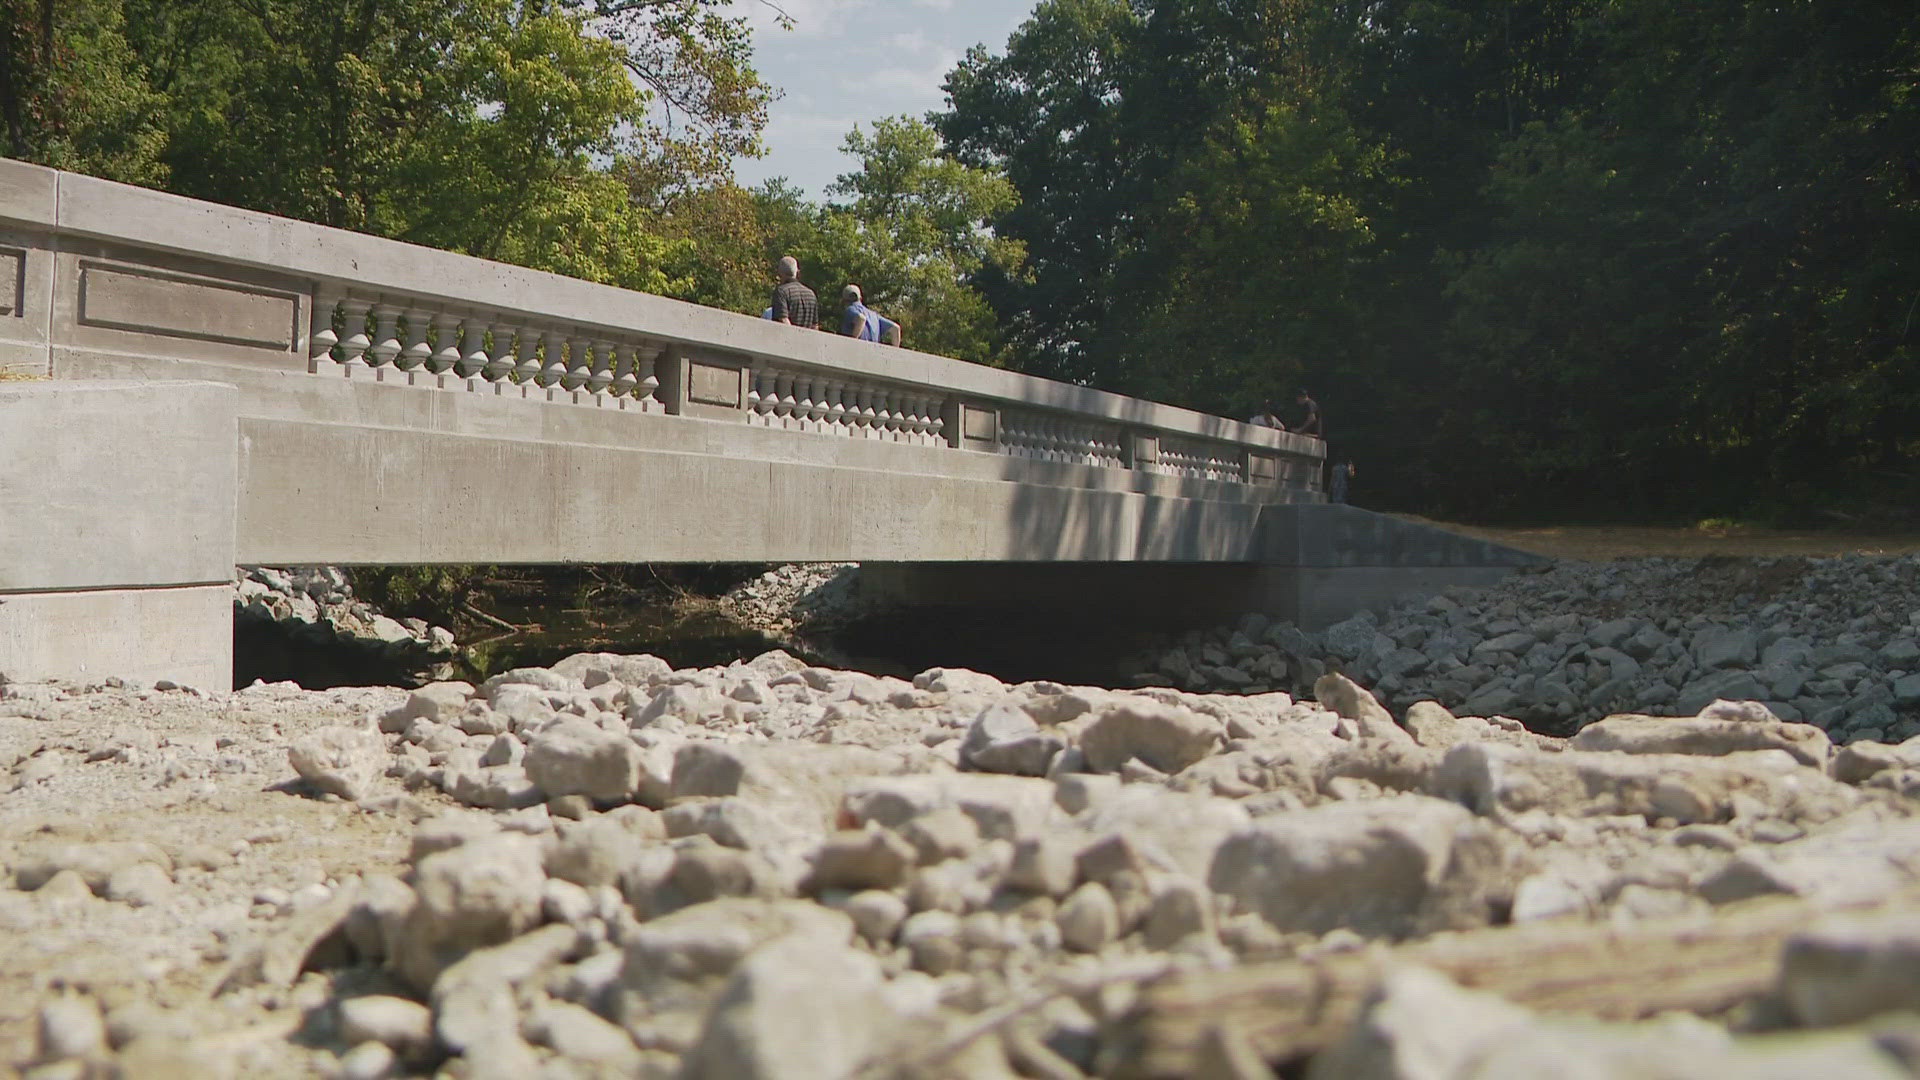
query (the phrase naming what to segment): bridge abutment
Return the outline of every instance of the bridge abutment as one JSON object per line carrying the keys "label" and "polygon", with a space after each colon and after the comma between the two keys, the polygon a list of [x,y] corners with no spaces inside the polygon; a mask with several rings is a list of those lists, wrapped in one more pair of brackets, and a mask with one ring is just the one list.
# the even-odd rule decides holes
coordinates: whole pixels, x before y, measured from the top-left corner
{"label": "bridge abutment", "polygon": [[164,679],[217,692],[230,687],[232,675],[232,579],[240,449],[235,388],[218,384],[170,381],[37,381],[0,383],[0,677],[16,681],[58,679],[84,682],[116,677],[144,683]]}

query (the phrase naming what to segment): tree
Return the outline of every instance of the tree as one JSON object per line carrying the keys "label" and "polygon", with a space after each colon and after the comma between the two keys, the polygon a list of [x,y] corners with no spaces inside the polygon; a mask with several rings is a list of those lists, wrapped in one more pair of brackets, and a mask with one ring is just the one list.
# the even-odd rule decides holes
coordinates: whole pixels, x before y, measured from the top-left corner
{"label": "tree", "polygon": [[1021,242],[992,234],[988,225],[1013,207],[1016,199],[1009,181],[992,170],[970,167],[940,153],[938,136],[927,123],[906,116],[876,120],[869,135],[856,128],[847,136],[842,150],[860,162],[858,170],[839,176],[828,195],[845,201],[831,205],[825,226],[846,265],[847,278],[862,285],[868,302],[908,326],[916,348],[983,363],[995,360],[999,344],[992,310],[973,282],[989,271],[998,280],[1018,280],[1026,257]]}
{"label": "tree", "polygon": [[167,177],[161,155],[167,133],[155,116],[162,98],[149,85],[145,66],[127,43],[119,0],[0,0],[0,120],[6,156],[132,183],[156,184]]}

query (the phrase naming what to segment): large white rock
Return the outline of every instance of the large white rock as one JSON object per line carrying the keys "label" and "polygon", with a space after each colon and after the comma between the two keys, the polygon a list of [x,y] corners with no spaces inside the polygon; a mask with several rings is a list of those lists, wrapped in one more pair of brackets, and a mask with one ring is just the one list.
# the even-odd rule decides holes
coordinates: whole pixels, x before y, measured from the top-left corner
{"label": "large white rock", "polygon": [[385,743],[379,732],[368,728],[338,726],[326,728],[294,741],[288,751],[289,762],[300,777],[317,789],[355,802],[370,794],[375,783],[383,774],[388,761]]}
{"label": "large white rock", "polygon": [[642,749],[623,733],[609,732],[584,719],[564,719],[541,730],[528,745],[523,764],[529,778],[549,797],[579,794],[601,802],[624,802],[636,796],[642,780]]}
{"label": "large white rock", "polygon": [[1572,750],[1609,751],[1633,754],[1677,754],[1719,756],[1735,752],[1774,749],[1784,751],[1802,764],[1823,769],[1832,750],[1827,732],[1813,725],[1767,720],[1729,720],[1710,717],[1673,718],[1626,714],[1610,716],[1583,727],[1567,744]]}
{"label": "large white rock", "polygon": [[1177,773],[1212,753],[1225,737],[1225,727],[1220,721],[1185,708],[1137,698],[1122,698],[1106,703],[1095,711],[1093,718],[1081,731],[1079,745],[1091,769],[1101,772],[1115,772],[1129,760],[1134,758],[1167,774]]}
{"label": "large white rock", "polygon": [[957,808],[972,818],[984,838],[1015,840],[1038,833],[1061,814],[1055,804],[1055,785],[1045,779],[968,773],[949,773],[857,779],[847,784],[841,812],[851,825],[863,825],[871,821],[896,830],[917,816],[944,808]]}
{"label": "large white rock", "polygon": [[1433,776],[1432,791],[1483,814],[1499,815],[1536,809],[1579,816],[1641,815],[1649,819],[1670,818],[1681,824],[1723,822],[1733,818],[1737,802],[1751,800],[1790,820],[1826,820],[1859,804],[1858,793],[1797,762],[1783,750],[1739,752],[1716,757],[1675,754],[1632,754],[1573,751],[1549,753],[1496,744],[1462,743],[1450,748]]}
{"label": "large white rock", "polygon": [[1262,817],[1228,838],[1216,851],[1207,881],[1214,891],[1231,896],[1281,930],[1320,933],[1345,926],[1367,936],[1403,937],[1437,930],[1485,925],[1493,900],[1511,890],[1501,848],[1492,828],[1456,804],[1414,794],[1384,799],[1335,803]]}
{"label": "large white rock", "polygon": [[1446,1080],[1473,1075],[1474,1062],[1490,1047],[1511,1037],[1534,1022],[1528,1011],[1494,996],[1465,990],[1432,970],[1410,966],[1391,969],[1370,994],[1362,1014],[1340,1041],[1314,1057],[1307,1075],[1310,1080]]}
{"label": "large white rock", "polygon": [[1790,939],[1783,952],[1776,993],[1801,1023],[1815,1028],[1848,1024],[1887,1012],[1920,1009],[1920,914],[1901,913],[1876,916],[1832,917]]}
{"label": "large white rock", "polygon": [[880,967],[870,955],[812,936],[793,936],[776,941],[753,953],[736,971],[710,1013],[699,1040],[684,1058],[681,1076],[689,1080],[827,1080],[851,1076],[881,1042],[889,1028]]}
{"label": "large white rock", "polygon": [[415,866],[413,886],[417,901],[406,916],[394,959],[402,975],[418,988],[430,987],[440,972],[470,951],[508,941],[539,924],[546,877],[541,843],[525,835],[503,833],[474,840],[424,857]]}

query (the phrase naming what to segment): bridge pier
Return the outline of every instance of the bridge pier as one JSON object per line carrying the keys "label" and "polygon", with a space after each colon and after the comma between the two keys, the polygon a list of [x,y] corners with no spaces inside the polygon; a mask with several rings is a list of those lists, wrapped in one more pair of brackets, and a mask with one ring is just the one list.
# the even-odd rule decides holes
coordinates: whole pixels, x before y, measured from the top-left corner
{"label": "bridge pier", "polygon": [[0,681],[122,679],[149,683],[163,678],[208,690],[226,691],[232,679],[232,580],[238,483],[237,393],[230,385],[171,381],[37,381],[0,383]]}

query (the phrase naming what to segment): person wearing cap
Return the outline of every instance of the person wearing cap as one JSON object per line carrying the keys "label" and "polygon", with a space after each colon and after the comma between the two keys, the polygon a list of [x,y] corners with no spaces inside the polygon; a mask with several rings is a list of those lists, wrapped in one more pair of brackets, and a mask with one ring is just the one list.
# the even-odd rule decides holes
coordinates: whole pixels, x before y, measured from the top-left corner
{"label": "person wearing cap", "polygon": [[778,283],[774,289],[768,315],[773,321],[807,329],[819,329],[819,312],[816,294],[799,281],[799,264],[793,256],[785,256],[780,259],[776,268]]}
{"label": "person wearing cap", "polygon": [[902,336],[900,324],[887,318],[863,303],[863,295],[859,285],[849,284],[843,289],[842,300],[844,307],[840,329],[842,335],[879,343],[899,346]]}

